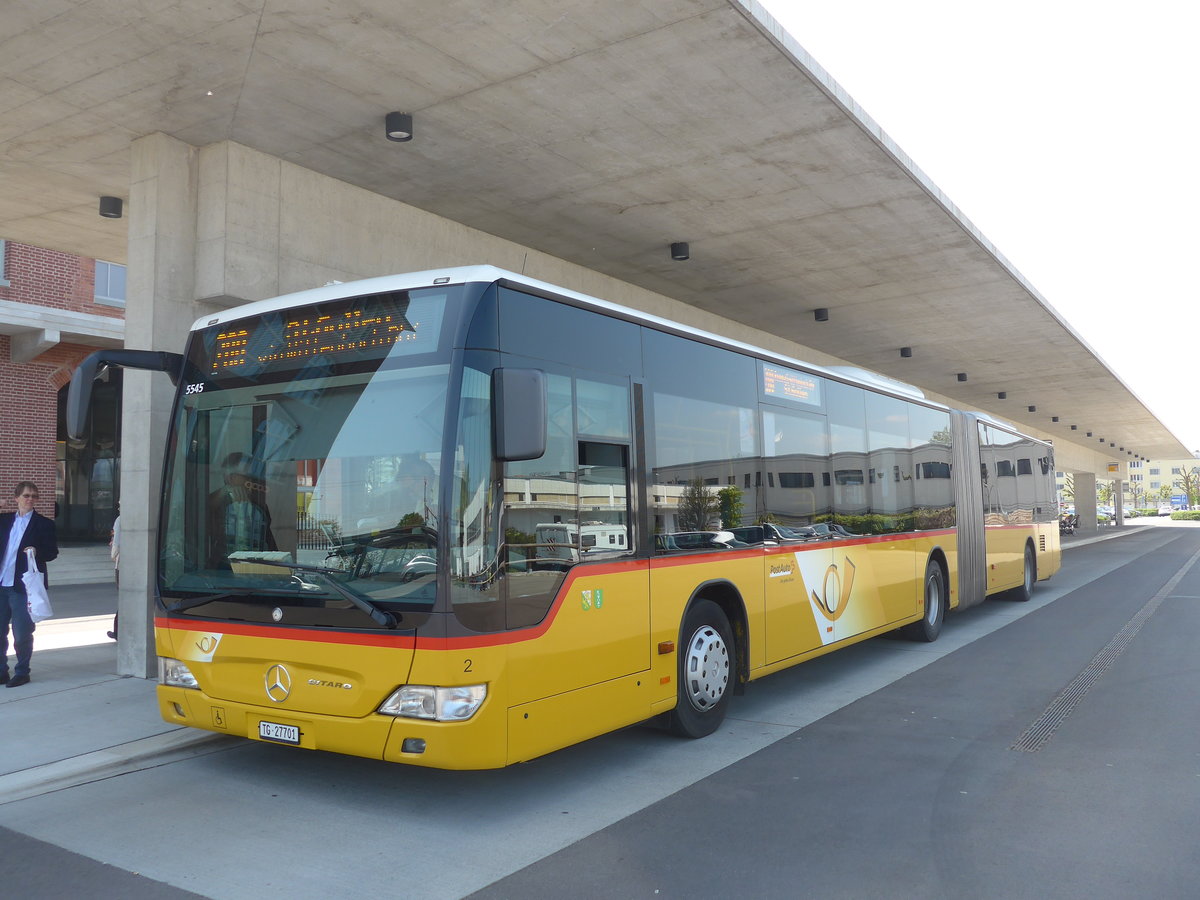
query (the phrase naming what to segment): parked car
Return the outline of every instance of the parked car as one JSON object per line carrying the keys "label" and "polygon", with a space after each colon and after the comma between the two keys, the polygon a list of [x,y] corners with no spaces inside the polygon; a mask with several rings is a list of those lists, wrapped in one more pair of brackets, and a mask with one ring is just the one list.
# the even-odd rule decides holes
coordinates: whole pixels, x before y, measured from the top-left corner
{"label": "parked car", "polygon": [[655,535],[656,552],[661,553],[692,550],[731,549],[749,546],[748,544],[738,540],[731,531],[713,531],[680,532]]}
{"label": "parked car", "polygon": [[849,537],[853,537],[858,536],[853,533],[848,531],[845,527],[835,523],[818,523],[811,526],[817,537],[823,539]]}
{"label": "parked car", "polygon": [[1158,511],[1158,516],[1170,516],[1174,510],[1172,506],[1168,504],[1164,504],[1159,506]]}
{"label": "parked car", "polygon": [[788,526],[766,523],[758,525],[737,527],[729,529],[736,539],[746,544],[757,544],[761,543],[772,544],[791,543],[812,540],[817,536],[813,528],[806,526]]}

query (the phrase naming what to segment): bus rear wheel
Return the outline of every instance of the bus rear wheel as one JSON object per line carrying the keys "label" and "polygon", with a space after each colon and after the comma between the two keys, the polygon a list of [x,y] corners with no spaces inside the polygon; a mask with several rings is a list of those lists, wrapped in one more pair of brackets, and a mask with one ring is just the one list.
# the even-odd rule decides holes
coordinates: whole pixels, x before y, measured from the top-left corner
{"label": "bus rear wheel", "polygon": [[736,671],[735,649],[728,619],[721,607],[709,600],[699,600],[690,606],[683,620],[677,670],[677,703],[670,719],[670,728],[675,733],[692,739],[710,735],[718,728],[725,717]]}
{"label": "bus rear wheel", "polygon": [[1013,599],[1022,602],[1031,600],[1037,578],[1036,571],[1036,560],[1032,544],[1025,544],[1022,585],[1012,592]]}
{"label": "bus rear wheel", "polygon": [[933,642],[938,638],[944,621],[947,605],[944,574],[939,564],[931,558],[927,563],[923,590],[924,598],[922,619],[903,628],[903,634],[911,640],[922,642]]}

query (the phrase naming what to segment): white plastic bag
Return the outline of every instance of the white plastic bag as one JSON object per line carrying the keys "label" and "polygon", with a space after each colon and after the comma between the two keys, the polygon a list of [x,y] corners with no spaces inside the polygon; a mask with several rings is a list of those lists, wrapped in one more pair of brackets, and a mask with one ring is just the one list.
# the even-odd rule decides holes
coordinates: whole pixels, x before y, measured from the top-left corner
{"label": "white plastic bag", "polygon": [[53,612],[45,585],[45,575],[37,569],[35,552],[32,547],[25,550],[27,557],[27,570],[22,576],[27,596],[29,613],[32,621],[36,623],[52,617]]}

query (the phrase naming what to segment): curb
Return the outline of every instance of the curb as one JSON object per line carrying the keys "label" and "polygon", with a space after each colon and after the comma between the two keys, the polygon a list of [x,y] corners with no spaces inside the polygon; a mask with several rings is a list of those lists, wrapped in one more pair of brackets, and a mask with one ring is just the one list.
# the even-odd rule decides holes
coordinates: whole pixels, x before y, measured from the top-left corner
{"label": "curb", "polygon": [[200,732],[189,728],[181,728],[172,731],[12,773],[0,777],[0,806],[52,792],[226,749],[234,745],[238,739],[224,735]]}
{"label": "curb", "polygon": [[1118,538],[1145,531],[1156,526],[1138,526],[1126,527],[1109,534],[1101,534],[1091,537],[1073,540],[1069,543],[1060,542],[1060,549],[1064,551],[1078,547]]}

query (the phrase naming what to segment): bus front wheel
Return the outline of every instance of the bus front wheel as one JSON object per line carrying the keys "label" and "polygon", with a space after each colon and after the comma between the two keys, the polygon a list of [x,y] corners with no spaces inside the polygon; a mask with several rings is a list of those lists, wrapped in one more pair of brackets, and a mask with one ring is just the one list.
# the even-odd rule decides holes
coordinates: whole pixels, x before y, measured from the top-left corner
{"label": "bus front wheel", "polygon": [[711,734],[718,728],[725,717],[736,671],[732,634],[728,619],[721,607],[709,600],[700,600],[689,607],[682,624],[677,673],[677,703],[670,720],[671,731],[682,736],[696,738]]}

